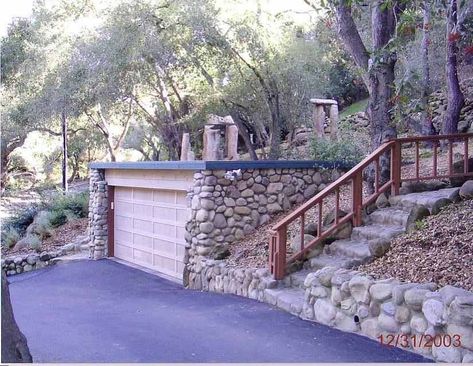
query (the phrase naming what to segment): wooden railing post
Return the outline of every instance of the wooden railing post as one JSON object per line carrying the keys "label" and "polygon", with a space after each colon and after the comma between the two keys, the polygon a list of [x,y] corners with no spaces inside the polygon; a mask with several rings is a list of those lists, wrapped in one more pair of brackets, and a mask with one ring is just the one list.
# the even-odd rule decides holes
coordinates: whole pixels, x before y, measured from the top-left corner
{"label": "wooden railing post", "polygon": [[286,260],[286,253],[287,231],[287,226],[283,226],[279,228],[274,232],[270,240],[270,256],[269,254],[270,262],[270,269],[272,274],[276,280],[280,280],[284,278],[285,274]]}
{"label": "wooden railing post", "polygon": [[391,175],[393,183],[392,184],[391,195],[399,195],[400,188],[401,182],[401,143],[397,140],[395,140],[391,152]]}
{"label": "wooden railing post", "polygon": [[353,219],[353,226],[360,226],[362,223],[362,216],[363,194],[363,187],[362,170],[360,169],[353,177],[352,186],[352,190],[353,194],[352,201],[353,206],[352,208],[354,216]]}

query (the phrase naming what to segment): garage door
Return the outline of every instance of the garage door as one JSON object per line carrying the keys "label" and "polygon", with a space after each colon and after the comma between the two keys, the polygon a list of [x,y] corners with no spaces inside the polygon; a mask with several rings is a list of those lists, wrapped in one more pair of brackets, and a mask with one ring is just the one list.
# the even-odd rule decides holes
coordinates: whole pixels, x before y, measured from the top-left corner
{"label": "garage door", "polygon": [[114,212],[114,253],[115,257],[158,271],[175,278],[182,279],[184,266],[183,261],[185,250],[185,224],[188,218],[188,211],[185,191],[122,187],[115,187]]}

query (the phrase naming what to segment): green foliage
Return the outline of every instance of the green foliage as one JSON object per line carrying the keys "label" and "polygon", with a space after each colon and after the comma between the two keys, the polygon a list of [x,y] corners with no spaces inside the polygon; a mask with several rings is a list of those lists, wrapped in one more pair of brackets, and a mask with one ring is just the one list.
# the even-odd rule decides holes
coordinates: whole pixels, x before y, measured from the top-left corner
{"label": "green foliage", "polygon": [[12,227],[8,227],[7,229],[2,232],[2,246],[6,247],[7,248],[12,248],[20,239],[20,235],[17,230]]}
{"label": "green foliage", "polygon": [[364,99],[359,101],[352,104],[346,108],[343,109],[340,114],[340,119],[342,119],[356,113],[365,111],[366,108],[368,104],[368,99]]}
{"label": "green foliage", "polygon": [[323,139],[314,138],[311,142],[311,156],[313,160],[328,161],[336,161],[354,165],[362,160],[364,156],[363,152],[350,140],[346,139],[341,139],[337,141],[333,141],[322,138]]}
{"label": "green foliage", "polygon": [[33,221],[39,210],[39,208],[36,204],[25,209],[21,210],[16,214],[12,217],[5,221],[2,226],[2,233],[6,232],[7,230],[12,229],[16,231],[20,236],[24,235],[28,227]]}
{"label": "green foliage", "polygon": [[75,217],[84,218],[88,216],[88,206],[89,196],[88,192],[84,192],[80,193],[70,193],[65,195],[59,194],[56,195],[45,204],[46,208],[51,212],[51,224],[54,226],[59,226],[66,222],[68,215],[74,215]]}
{"label": "green foliage", "polygon": [[421,230],[427,227],[427,222],[424,220],[417,220],[415,223],[415,230]]}
{"label": "green foliage", "polygon": [[42,241],[41,240],[39,236],[35,235],[31,235],[27,237],[28,242],[28,246],[29,248],[37,251],[38,252],[42,251],[41,250]]}
{"label": "green foliage", "polygon": [[53,210],[52,212],[51,210],[50,223],[53,228],[54,228],[58,227],[66,223],[68,219],[67,216],[64,211],[60,210]]}
{"label": "green foliage", "polygon": [[27,235],[35,235],[42,239],[52,236],[50,218],[50,213],[47,211],[40,211],[36,216],[32,225],[27,230]]}

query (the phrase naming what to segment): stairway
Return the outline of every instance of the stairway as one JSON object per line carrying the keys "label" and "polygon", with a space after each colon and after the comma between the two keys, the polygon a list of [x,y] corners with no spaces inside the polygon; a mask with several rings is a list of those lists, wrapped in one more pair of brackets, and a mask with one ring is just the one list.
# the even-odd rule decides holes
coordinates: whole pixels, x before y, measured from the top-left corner
{"label": "stairway", "polygon": [[392,239],[406,231],[406,226],[411,209],[417,205],[425,205],[430,211],[439,200],[447,199],[453,202],[457,201],[459,196],[459,188],[445,188],[441,190],[416,193],[391,197],[389,201],[391,206],[378,209],[366,217],[363,226],[354,227],[350,239],[338,240],[324,247],[323,253],[307,260],[304,264],[304,269],[290,274],[283,279],[276,289],[265,289],[265,301],[295,315],[301,315],[305,296],[304,281],[308,274],[328,266],[339,268],[351,268],[370,261],[374,258],[370,246],[380,243],[388,248]]}

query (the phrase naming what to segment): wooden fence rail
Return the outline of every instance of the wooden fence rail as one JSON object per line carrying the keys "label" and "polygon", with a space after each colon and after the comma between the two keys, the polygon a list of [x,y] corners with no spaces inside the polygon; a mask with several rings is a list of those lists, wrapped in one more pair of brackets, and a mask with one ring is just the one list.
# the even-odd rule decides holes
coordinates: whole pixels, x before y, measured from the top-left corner
{"label": "wooden fence rail", "polygon": [[[312,249],[339,229],[351,219],[353,226],[361,226],[363,209],[374,202],[383,193],[390,190],[392,195],[398,195],[402,182],[452,178],[457,177],[473,176],[473,171],[468,170],[469,158],[469,141],[473,138],[473,134],[454,134],[429,136],[407,137],[390,140],[382,145],[349,171],[272,227],[269,248],[269,262],[270,270],[276,280],[285,277],[287,265],[297,260],[303,259],[307,254]],[[300,219],[300,236],[301,248],[288,259],[286,253],[286,246],[288,239],[288,226]],[[403,145],[414,146],[414,177],[402,177],[402,159]],[[308,243],[304,243],[304,231],[307,224],[306,219],[307,212],[314,207],[318,211],[317,226],[317,236]],[[323,227],[323,214],[324,200],[333,195],[335,196],[335,214],[333,223],[328,227]],[[422,162],[420,154],[421,144],[429,144],[432,148],[432,168],[430,173],[426,175],[421,175]],[[351,183],[351,206],[349,211],[344,217],[339,217],[341,187]],[[363,195],[363,170],[371,166],[374,172],[374,192],[365,197]],[[454,172],[454,144],[463,143],[463,168],[461,172]],[[447,149],[447,172],[438,173],[438,148]],[[389,177],[382,177],[380,159],[388,159],[390,168]]]}

